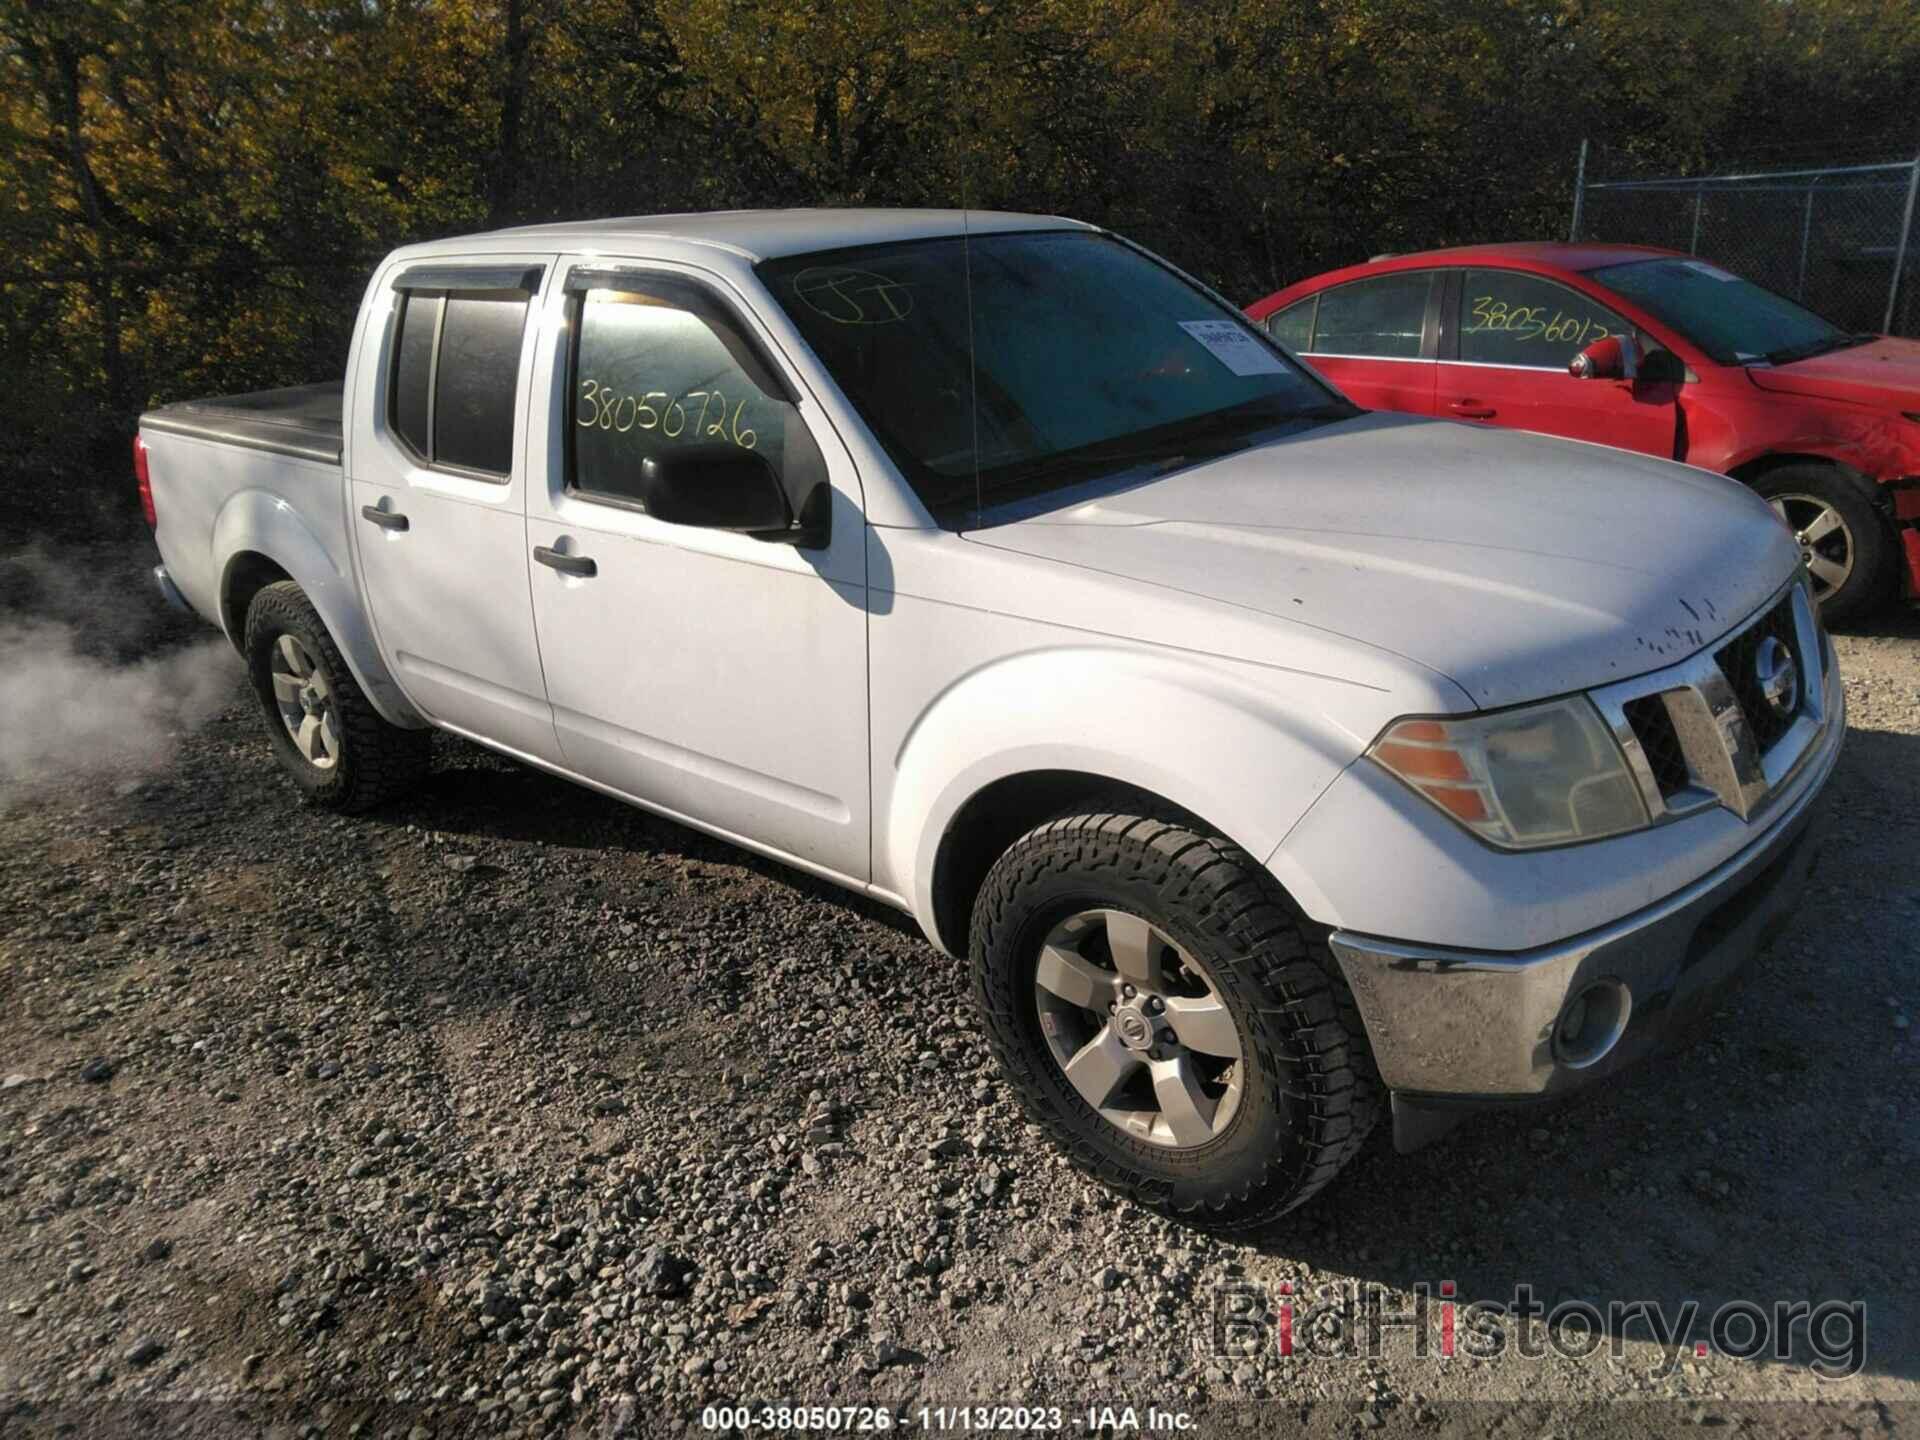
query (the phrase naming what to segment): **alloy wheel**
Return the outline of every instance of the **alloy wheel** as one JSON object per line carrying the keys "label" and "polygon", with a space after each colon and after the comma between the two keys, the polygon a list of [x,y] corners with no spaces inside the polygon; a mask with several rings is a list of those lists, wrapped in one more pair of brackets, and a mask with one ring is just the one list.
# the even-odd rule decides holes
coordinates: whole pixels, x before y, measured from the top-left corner
{"label": "alloy wheel", "polygon": [[325,671],[297,636],[283,632],[274,643],[271,659],[271,675],[275,706],[299,753],[317,769],[330,770],[338,763],[341,746],[331,686]]}
{"label": "alloy wheel", "polygon": [[1794,533],[1813,583],[1815,600],[1822,600],[1845,584],[1852,573],[1855,556],[1853,538],[1842,517],[1832,505],[1817,497],[1801,493],[1784,493],[1770,497],[1770,505]]}
{"label": "alloy wheel", "polygon": [[1209,1143],[1229,1127],[1241,1099],[1245,1066],[1238,1027],[1201,963],[1141,916],[1105,908],[1078,911],[1057,924],[1046,937],[1036,965],[1034,993],[1042,1034],[1067,1081],[1101,1117],[1131,1137],[1171,1149],[1189,1149]]}

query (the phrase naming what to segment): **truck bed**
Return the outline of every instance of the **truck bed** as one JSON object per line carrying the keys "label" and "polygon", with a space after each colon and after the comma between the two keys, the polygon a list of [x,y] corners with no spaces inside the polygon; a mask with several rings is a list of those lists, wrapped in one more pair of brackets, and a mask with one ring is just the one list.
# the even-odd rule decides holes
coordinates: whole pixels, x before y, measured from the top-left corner
{"label": "truck bed", "polygon": [[184,401],[146,412],[139,421],[142,430],[165,432],[339,465],[342,452],[343,380],[225,396]]}

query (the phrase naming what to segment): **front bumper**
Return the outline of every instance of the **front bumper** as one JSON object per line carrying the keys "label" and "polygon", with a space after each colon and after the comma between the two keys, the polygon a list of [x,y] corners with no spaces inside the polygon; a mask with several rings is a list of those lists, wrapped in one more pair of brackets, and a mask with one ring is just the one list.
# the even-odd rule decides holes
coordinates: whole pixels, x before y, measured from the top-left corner
{"label": "front bumper", "polygon": [[[1829,676],[1827,726],[1804,761],[1792,795],[1754,842],[1678,893],[1611,924],[1540,948],[1508,953],[1427,947],[1336,930],[1330,941],[1359,1007],[1383,1081],[1395,1092],[1396,1134],[1403,1148],[1423,1127],[1415,1112],[1554,1096],[1601,1080],[1648,1053],[1714,1007],[1745,963],[1775,937],[1803,891],[1817,851],[1816,803],[1837,761],[1844,731],[1844,708],[1837,676]],[[1563,1026],[1573,1000],[1587,994],[1590,1024],[1570,1038]]]}

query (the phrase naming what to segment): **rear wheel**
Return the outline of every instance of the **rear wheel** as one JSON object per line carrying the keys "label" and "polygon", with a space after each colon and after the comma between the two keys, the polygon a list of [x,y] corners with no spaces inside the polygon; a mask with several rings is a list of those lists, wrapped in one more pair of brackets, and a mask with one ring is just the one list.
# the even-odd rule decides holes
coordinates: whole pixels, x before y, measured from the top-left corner
{"label": "rear wheel", "polygon": [[351,812],[373,808],[409,788],[430,764],[431,731],[402,729],[384,720],[366,699],[312,604],[296,584],[286,580],[263,588],[254,598],[247,614],[245,644],[249,675],[262,706],[271,743],[284,770],[310,801],[325,808]]}
{"label": "rear wheel", "polygon": [[1032,1117],[1090,1174],[1161,1213],[1210,1228],[1237,1229],[1269,1221],[1312,1196],[1353,1156],[1377,1118],[1382,1094],[1357,1013],[1324,940],[1255,860],[1226,841],[1133,796],[1114,796],[1114,808],[1063,816],[1022,836],[993,867],[975,905],[972,928],[972,970],[992,1049]]}
{"label": "rear wheel", "polygon": [[1888,599],[1895,556],[1895,537],[1875,506],[1873,491],[1847,473],[1821,465],[1784,465],[1761,476],[1754,486],[1795,533],[1825,620],[1836,621],[1867,615]]}

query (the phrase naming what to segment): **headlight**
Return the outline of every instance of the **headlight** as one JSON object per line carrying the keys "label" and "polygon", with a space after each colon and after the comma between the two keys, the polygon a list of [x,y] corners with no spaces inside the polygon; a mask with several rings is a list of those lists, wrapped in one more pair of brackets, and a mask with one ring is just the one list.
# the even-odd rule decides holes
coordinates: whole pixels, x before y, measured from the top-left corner
{"label": "headlight", "polygon": [[1575,697],[1500,713],[1456,719],[1406,719],[1391,724],[1368,751],[1369,756],[1478,837],[1505,848],[1526,849],[1584,841],[1642,828],[1651,823],[1644,800],[1615,738],[1587,698]]}

